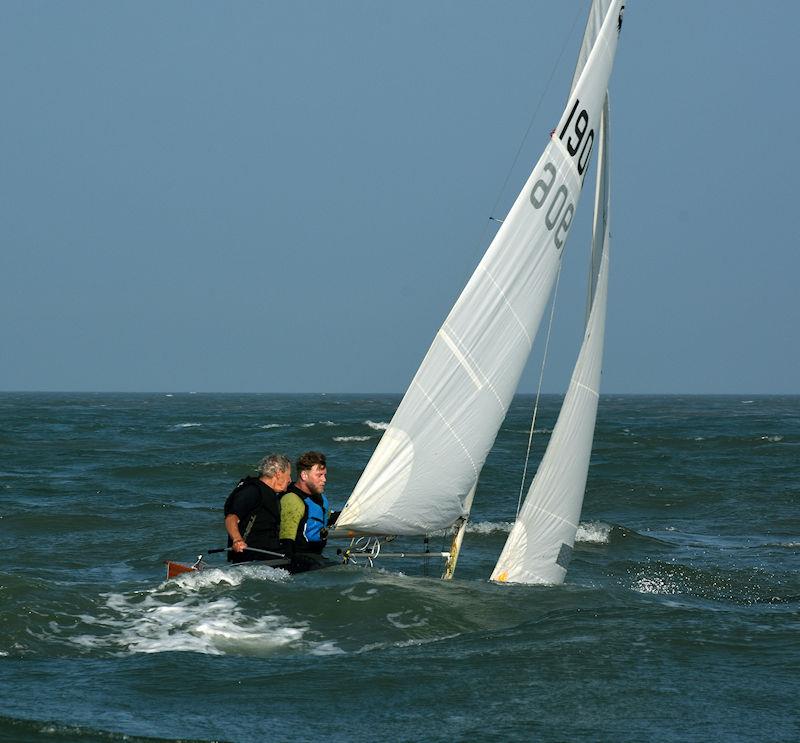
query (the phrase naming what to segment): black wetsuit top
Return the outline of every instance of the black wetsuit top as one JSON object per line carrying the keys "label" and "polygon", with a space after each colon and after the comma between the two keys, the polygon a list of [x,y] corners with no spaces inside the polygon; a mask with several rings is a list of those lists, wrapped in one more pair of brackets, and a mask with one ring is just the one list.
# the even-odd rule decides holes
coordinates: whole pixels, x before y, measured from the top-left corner
{"label": "black wetsuit top", "polygon": [[[280,510],[280,496],[271,488],[255,477],[245,477],[236,487],[226,499],[224,510],[225,517],[233,513],[239,517],[239,531],[249,547],[276,552],[281,552],[279,540]],[[276,559],[275,557],[245,550],[240,553],[228,551],[228,561],[236,563],[258,560]],[[228,536],[228,547],[232,546],[232,539]]]}

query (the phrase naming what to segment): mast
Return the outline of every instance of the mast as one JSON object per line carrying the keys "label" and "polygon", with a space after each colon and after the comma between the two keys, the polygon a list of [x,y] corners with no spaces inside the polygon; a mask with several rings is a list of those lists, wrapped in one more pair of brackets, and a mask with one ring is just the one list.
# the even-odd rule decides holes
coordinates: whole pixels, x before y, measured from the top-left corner
{"label": "mast", "polygon": [[451,580],[454,574],[467,524],[469,519],[469,515],[477,486],[477,483],[471,490],[465,501],[465,509],[467,513],[460,521],[456,523],[456,529],[452,540],[448,558],[442,576],[442,580]]}

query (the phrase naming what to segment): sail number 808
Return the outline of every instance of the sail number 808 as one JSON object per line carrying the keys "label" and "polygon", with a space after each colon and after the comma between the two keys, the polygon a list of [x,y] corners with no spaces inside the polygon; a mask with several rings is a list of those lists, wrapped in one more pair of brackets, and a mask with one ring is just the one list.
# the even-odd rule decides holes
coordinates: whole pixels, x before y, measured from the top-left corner
{"label": "sail number 808", "polygon": [[[557,249],[562,249],[573,218],[575,210],[574,204],[570,199],[569,192],[566,185],[562,183],[555,192],[549,201],[549,205],[545,217],[545,224],[549,232],[555,230],[553,239]],[[535,209],[540,209],[547,202],[556,179],[557,171],[552,162],[548,162],[543,169],[543,175],[535,184],[530,195],[530,200]]]}

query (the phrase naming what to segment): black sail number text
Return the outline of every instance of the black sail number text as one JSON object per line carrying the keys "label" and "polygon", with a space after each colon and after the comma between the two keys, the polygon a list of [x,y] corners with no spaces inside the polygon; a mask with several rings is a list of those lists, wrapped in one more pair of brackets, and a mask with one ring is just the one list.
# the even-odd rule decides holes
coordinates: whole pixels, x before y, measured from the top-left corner
{"label": "black sail number text", "polygon": [[[546,206],[545,224],[549,232],[553,232],[553,238],[556,248],[560,250],[563,246],[574,216],[575,207],[567,186],[563,183],[554,189],[557,173],[556,166],[549,161],[543,168],[542,177],[536,181],[530,195],[531,204],[538,210]],[[590,117],[586,109],[580,107],[580,102],[577,98],[559,134],[559,138],[564,144],[568,153],[575,161],[579,176],[584,176],[590,157],[595,137],[593,129],[589,129]]]}
{"label": "black sail number text", "polygon": [[[577,155],[577,167],[579,175],[583,176],[589,161],[595,137],[593,129],[587,131],[590,116],[584,108],[576,115],[580,102],[577,98],[565,123],[559,134],[559,139],[564,142],[567,150],[573,158]],[[574,125],[570,132],[570,124]]]}

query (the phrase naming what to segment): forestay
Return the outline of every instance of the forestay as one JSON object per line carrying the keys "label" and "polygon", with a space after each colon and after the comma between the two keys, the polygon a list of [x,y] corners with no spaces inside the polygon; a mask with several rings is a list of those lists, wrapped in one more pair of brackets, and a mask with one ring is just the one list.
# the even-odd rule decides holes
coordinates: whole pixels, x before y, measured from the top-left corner
{"label": "forestay", "polygon": [[450,526],[467,513],[465,503],[477,480],[518,384],[555,279],[595,141],[616,47],[622,1],[610,1],[602,22],[558,124],[544,152],[493,241],[437,335],[338,520],[337,530],[368,534],[403,535],[424,534]]}

